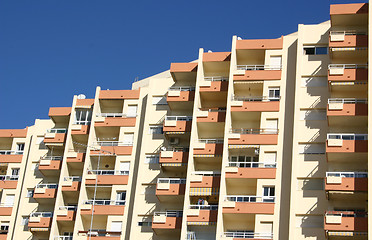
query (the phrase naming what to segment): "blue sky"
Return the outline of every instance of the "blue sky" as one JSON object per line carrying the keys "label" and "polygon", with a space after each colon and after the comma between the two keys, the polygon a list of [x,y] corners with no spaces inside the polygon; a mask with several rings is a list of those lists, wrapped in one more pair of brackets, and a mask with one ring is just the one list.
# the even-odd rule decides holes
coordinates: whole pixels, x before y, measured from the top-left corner
{"label": "blue sky", "polygon": [[161,0],[156,1],[94,0],[1,0],[0,5],[0,128],[23,128],[33,124],[36,118],[48,118],[48,111],[50,106],[71,106],[73,95],[83,93],[89,98],[93,98],[96,86],[100,86],[104,89],[129,89],[135,77],[141,79],[168,69],[171,62],[184,62],[196,59],[199,48],[215,51],[230,51],[232,35],[238,35],[244,39],[255,38],[276,38],[296,31],[298,23],[309,24],[324,22],[329,19],[329,5],[335,3],[349,3],[353,1],[299,0],[294,1],[282,0],[253,1],[249,0],[215,1],[206,0],[200,1],[191,0],[187,1]]}

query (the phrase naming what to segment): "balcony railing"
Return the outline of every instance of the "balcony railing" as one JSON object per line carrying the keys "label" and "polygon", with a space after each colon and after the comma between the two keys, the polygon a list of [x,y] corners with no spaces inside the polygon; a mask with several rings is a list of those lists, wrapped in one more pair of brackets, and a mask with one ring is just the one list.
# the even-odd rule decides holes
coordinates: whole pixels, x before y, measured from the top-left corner
{"label": "balcony railing", "polygon": [[18,175],[0,175],[0,181],[16,181],[20,178],[19,177]]}
{"label": "balcony railing", "polygon": [[52,212],[34,212],[30,214],[30,217],[37,217],[50,218],[54,215],[53,214]]}
{"label": "balcony railing", "polygon": [[35,188],[36,188],[43,189],[41,188],[50,189],[56,189],[58,188],[58,184],[37,184]]}
{"label": "balcony railing", "polygon": [[351,104],[361,103],[366,104],[368,103],[368,99],[363,99],[347,98],[331,98],[329,99],[328,100],[328,104],[334,103]]}
{"label": "balcony railing", "polygon": [[65,128],[55,128],[51,129],[49,129],[48,128],[47,133],[66,133],[67,131],[67,129]]}
{"label": "balcony railing", "polygon": [[282,69],[282,65],[237,65],[237,70],[280,70]]}
{"label": "balcony railing", "polygon": [[96,115],[98,117],[106,117],[110,118],[121,117],[125,117],[130,118],[138,116],[136,114],[132,115],[130,115],[122,113],[101,113]]}
{"label": "balcony railing", "polygon": [[279,101],[280,99],[280,97],[276,97],[262,96],[246,97],[242,96],[232,96],[232,100],[235,101],[255,102],[262,102],[275,101]]}
{"label": "balcony railing", "polygon": [[61,206],[57,209],[61,210],[74,211],[78,210],[77,209],[77,206]]}
{"label": "balcony railing", "polygon": [[230,162],[232,161],[228,162],[228,166],[230,167],[247,168],[276,168],[276,163],[272,163],[258,162]]}
{"label": "balcony railing", "polygon": [[228,77],[215,76],[213,77],[204,77],[204,80],[207,81],[228,81]]}
{"label": "balcony railing", "polygon": [[88,236],[105,237],[119,237],[121,234],[121,232],[108,231],[104,229],[91,229],[87,231],[78,231],[81,232],[86,232]]}
{"label": "balcony railing", "polygon": [[212,144],[223,144],[224,140],[222,139],[199,139],[198,141],[199,143]]}
{"label": "balcony railing", "polygon": [[87,172],[88,174],[97,175],[129,175],[129,171],[117,170],[88,170]]}
{"label": "balcony railing", "polygon": [[182,217],[183,215],[183,211],[168,211],[164,212],[154,212],[154,216],[159,216],[174,217]]}
{"label": "balcony railing", "polygon": [[24,151],[20,151],[4,150],[0,150],[0,155],[21,155],[25,152]]}
{"label": "balcony railing", "polygon": [[215,112],[226,112],[226,108],[199,108],[198,111],[202,111]]}
{"label": "balcony railing", "polygon": [[246,239],[244,238],[255,239],[271,239],[273,238],[273,234],[271,233],[256,233],[252,231],[237,231],[233,232],[224,232],[224,237],[229,238],[241,238]]}
{"label": "balcony railing", "polygon": [[39,158],[42,160],[52,160],[61,161],[63,158],[63,156],[46,156]]}
{"label": "balcony railing", "polygon": [[170,121],[192,121],[192,116],[166,116],[165,120]]}
{"label": "balcony railing", "polygon": [[347,30],[343,31],[330,31],[330,36],[334,36],[338,35],[336,36],[343,35],[368,35],[366,34],[368,33],[359,31],[353,30]]}
{"label": "balcony railing", "polygon": [[97,140],[96,145],[103,146],[133,146],[133,143],[127,143],[116,141],[98,141]]}
{"label": "balcony railing", "polygon": [[275,197],[273,196],[256,196],[242,195],[238,195],[232,196],[234,195],[227,195],[229,196],[225,196],[224,200],[226,201],[235,202],[255,202],[253,203],[262,202],[275,202]]}
{"label": "balcony railing", "polygon": [[353,178],[367,178],[368,176],[368,172],[326,172],[326,177],[336,177]]}
{"label": "balcony railing", "polygon": [[278,129],[263,128],[259,129],[246,129],[242,128],[238,129],[232,128],[231,130],[230,128],[230,133],[247,134],[278,134]]}
{"label": "balcony railing", "polygon": [[14,203],[0,203],[0,208],[3,207],[10,207],[14,206]]}
{"label": "balcony railing", "polygon": [[190,204],[189,209],[207,210],[218,210],[218,205],[191,205]]}
{"label": "balcony railing", "polygon": [[186,179],[176,178],[158,178],[157,181],[157,183],[162,183],[177,184],[186,184]]}
{"label": "balcony railing", "polygon": [[368,140],[368,134],[352,134],[344,133],[346,134],[341,133],[337,134],[330,133],[328,134],[327,135],[327,140],[330,139],[334,139],[351,140]]}
{"label": "balcony railing", "polygon": [[189,152],[189,148],[185,147],[165,147],[161,148],[161,151],[165,151],[180,152]]}
{"label": "balcony railing", "polygon": [[333,216],[350,217],[367,217],[367,213],[365,211],[361,210],[357,211],[359,210],[352,211],[346,210],[348,211],[327,211],[325,215],[328,216]]}
{"label": "balcony railing", "polygon": [[364,69],[368,68],[368,64],[329,64],[328,67],[328,69]]}
{"label": "balcony railing", "polygon": [[89,121],[87,120],[77,120],[72,124],[79,125],[90,125],[91,123],[90,119]]}
{"label": "balcony railing", "polygon": [[124,200],[86,200],[88,201],[84,201],[83,204],[88,205],[125,205],[126,201]]}
{"label": "balcony railing", "polygon": [[63,181],[70,181],[77,182],[81,182],[81,178],[82,180],[81,176],[70,176],[62,178],[65,180]]}
{"label": "balcony railing", "polygon": [[56,236],[55,235],[54,240],[73,240],[73,236]]}
{"label": "balcony railing", "polygon": [[210,176],[221,176],[221,173],[216,173],[212,171],[196,171],[191,173],[193,174],[191,175],[195,175]]}
{"label": "balcony railing", "polygon": [[195,91],[195,87],[184,87],[186,86],[179,87],[173,86],[175,87],[171,87],[167,90],[172,91]]}

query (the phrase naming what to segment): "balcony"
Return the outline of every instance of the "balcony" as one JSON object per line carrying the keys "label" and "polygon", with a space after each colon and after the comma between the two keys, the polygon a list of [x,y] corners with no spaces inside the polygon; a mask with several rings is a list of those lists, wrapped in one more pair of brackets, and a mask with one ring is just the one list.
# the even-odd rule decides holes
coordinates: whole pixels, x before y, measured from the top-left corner
{"label": "balcony", "polygon": [[368,151],[368,134],[334,134],[329,133],[327,136],[326,153],[367,153]]}
{"label": "balcony", "polygon": [[[245,179],[276,179],[276,162],[258,162],[258,158],[251,157],[247,156],[239,156],[239,158],[243,157],[245,159],[241,162],[237,157],[230,157],[230,162],[229,160],[228,165],[226,168],[226,173],[225,177],[227,178],[240,179],[238,178]],[[251,161],[256,159],[257,161]]]}
{"label": "balcony", "polygon": [[367,81],[368,79],[368,65],[366,64],[330,64],[328,67],[328,81],[332,82],[333,81],[343,82],[344,81]]}
{"label": "balcony", "polygon": [[194,156],[197,155],[214,155],[212,156],[218,155],[222,155],[223,149],[223,139],[200,139],[198,143],[195,143],[193,152]]}
{"label": "balcony", "polygon": [[368,222],[367,213],[366,213],[362,211],[356,212],[358,211],[329,211],[325,213],[324,228],[327,231],[344,231],[367,232],[368,230]]}
{"label": "balcony", "polygon": [[368,25],[368,3],[358,3],[354,4],[334,4],[330,5],[330,9],[331,23],[332,26],[349,26],[351,22],[352,23],[354,24],[351,24],[355,26],[360,25]]}
{"label": "balcony", "polygon": [[64,180],[62,184],[62,191],[65,192],[76,192],[80,190],[81,181],[81,177],[79,176],[68,176],[63,178]]}
{"label": "balcony", "polygon": [[219,109],[217,108],[213,109],[207,108],[209,109],[202,109],[201,107],[197,113],[197,123],[224,123],[225,121],[226,113],[226,109]]}
{"label": "balcony", "polygon": [[38,201],[44,199],[55,199],[57,191],[58,185],[56,184],[37,184],[34,190],[33,198]]}
{"label": "balcony", "polygon": [[349,30],[347,31],[330,31],[329,47],[368,47],[368,36],[366,32],[351,31]]}
{"label": "balcony", "polygon": [[368,114],[368,101],[367,99],[363,99],[343,98],[345,99],[339,98],[331,98],[329,99],[328,100],[327,115],[328,117],[349,116],[367,116]]}
{"label": "balcony", "polygon": [[99,99],[102,100],[125,99],[139,99],[140,94],[140,90],[101,90],[99,94]]}
{"label": "balcony", "polygon": [[204,77],[204,82],[200,84],[200,88],[199,90],[201,93],[206,92],[223,92],[228,90],[228,78],[226,77],[217,76],[213,77]]}
{"label": "balcony", "polygon": [[231,129],[230,132],[228,143],[230,145],[248,145],[252,144],[257,145],[276,145],[278,141],[278,129]]}
{"label": "balcony", "polygon": [[128,179],[129,171],[113,170],[88,170],[86,178],[86,185],[95,185],[97,182],[97,185],[127,185],[128,183]]}
{"label": "balcony", "polygon": [[57,221],[58,221],[64,222],[75,221],[77,207],[75,206],[62,206],[58,208],[57,213]]}
{"label": "balcony", "polygon": [[326,173],[325,184],[325,190],[328,191],[338,191],[367,192],[368,190],[368,173],[366,172],[328,172]]}
{"label": "balcony", "polygon": [[189,149],[187,148],[170,148],[160,152],[160,156],[159,161],[160,164],[186,164],[188,161],[189,153]]}
{"label": "balcony", "polygon": [[237,65],[237,70],[240,71],[244,71],[244,74],[238,74],[234,75],[233,80],[236,81],[242,81],[273,80],[279,80],[281,79],[282,69],[281,71],[281,66],[261,65]]}
{"label": "balcony", "polygon": [[264,240],[268,240],[273,239],[273,234],[271,233],[257,233],[253,231],[249,231],[245,230],[246,231],[244,231],[224,232],[223,237],[227,239],[237,240],[240,239],[249,239]]}
{"label": "balcony", "polygon": [[279,111],[280,103],[280,98],[263,96],[258,96],[260,97],[233,97],[231,104],[231,111],[234,112],[277,112]]}
{"label": "balcony", "polygon": [[152,229],[156,230],[161,229],[181,229],[182,223],[182,218],[183,212],[181,211],[173,211],[169,210],[171,211],[161,212],[154,212],[154,214],[152,224]]}
{"label": "balcony", "polygon": [[27,128],[25,129],[0,129],[0,138],[26,138],[27,134]]}
{"label": "balcony", "polygon": [[23,151],[16,151],[4,150],[0,150],[0,163],[21,163],[22,161],[23,155]]}
{"label": "balcony", "polygon": [[185,193],[186,179],[176,178],[158,178],[157,180],[156,193],[157,196],[177,196],[184,195]]}
{"label": "balcony", "polygon": [[197,62],[192,62],[188,63],[171,63],[170,70],[170,72],[174,81],[177,82],[181,81],[184,82],[190,82],[195,83],[198,64]]}
{"label": "balcony", "polygon": [[231,58],[231,52],[205,52],[207,53],[203,53],[203,62],[204,64],[210,62],[229,62]]}
{"label": "balcony", "polygon": [[187,224],[189,225],[193,225],[193,223],[213,223],[217,222],[218,205],[190,205],[189,209],[187,212]]}
{"label": "balcony", "polygon": [[220,186],[221,173],[215,173],[212,171],[199,171],[191,173],[190,180],[190,187],[193,188],[219,188]]}
{"label": "balcony", "polygon": [[192,102],[194,101],[195,93],[195,87],[188,87],[184,86],[180,87],[174,86],[175,87],[170,87],[167,94],[167,100],[168,104],[171,104],[177,102],[179,103]]}
{"label": "balcony", "polygon": [[252,214],[274,214],[275,197],[271,196],[250,196],[238,195],[236,196],[226,196],[223,203],[223,213]]}
{"label": "balcony", "polygon": [[50,171],[54,172],[56,170],[60,170],[61,168],[61,164],[63,157],[61,156],[44,156],[46,157],[42,157],[39,162],[38,169],[44,173],[45,172]]}
{"label": "balcony", "polygon": [[0,189],[16,189],[19,177],[18,175],[0,175]]}
{"label": "balcony", "polygon": [[86,153],[84,152],[68,152],[68,154],[66,158],[66,162],[69,163],[83,163],[85,161],[85,157]]}
{"label": "balcony", "polygon": [[13,204],[3,203],[1,204],[0,205],[0,216],[11,216],[13,208]]}
{"label": "balcony", "polygon": [[244,50],[242,49],[249,50],[255,50],[262,49],[266,50],[273,49],[282,49],[283,47],[283,37],[276,39],[257,39],[241,40],[237,40],[236,43],[236,49],[239,50]]}
{"label": "balcony", "polygon": [[128,143],[116,141],[97,141],[96,144],[97,145],[96,150],[91,150],[90,153],[92,155],[131,155],[132,153],[133,143]]}
{"label": "balcony", "polygon": [[[79,236],[84,236],[88,237],[85,239],[90,240],[120,240],[121,232],[107,231],[104,229],[91,229],[87,231],[79,231]],[[80,237],[79,239],[81,239]]]}
{"label": "balcony", "polygon": [[93,211],[93,215],[123,215],[124,213],[125,204],[125,200],[88,200],[84,202],[81,208],[81,214],[84,215],[92,215],[92,209]]}
{"label": "balcony", "polygon": [[0,240],[7,240],[8,229],[6,230],[0,230]]}
{"label": "balcony", "polygon": [[29,217],[28,226],[30,231],[33,231],[33,228],[50,228],[51,224],[52,216],[53,216],[52,212],[32,212]]}
{"label": "balcony", "polygon": [[71,135],[87,135],[89,134],[90,122],[86,122],[86,124],[76,124],[75,122],[75,124],[71,126]]}
{"label": "balcony", "polygon": [[56,128],[54,129],[49,129],[45,135],[44,137],[44,141],[45,145],[56,146],[63,146],[64,142],[65,142],[67,133],[67,129],[63,128]]}
{"label": "balcony", "polygon": [[135,127],[136,121],[136,116],[128,115],[121,113],[100,113],[102,114],[97,114],[97,116],[95,120],[95,127]]}
{"label": "balcony", "polygon": [[49,112],[48,116],[54,121],[52,122],[59,123],[68,123],[70,115],[71,115],[71,107],[51,107],[50,109],[49,107]]}
{"label": "balcony", "polygon": [[163,132],[166,134],[178,133],[182,133],[191,132],[192,118],[192,116],[166,116],[163,126]]}

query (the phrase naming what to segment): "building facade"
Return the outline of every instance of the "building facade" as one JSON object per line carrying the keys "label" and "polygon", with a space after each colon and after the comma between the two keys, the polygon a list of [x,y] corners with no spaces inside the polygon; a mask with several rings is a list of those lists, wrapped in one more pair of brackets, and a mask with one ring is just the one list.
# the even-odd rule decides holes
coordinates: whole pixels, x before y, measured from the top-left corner
{"label": "building facade", "polygon": [[313,25],[299,25],[297,32],[275,39],[244,40],[234,35],[230,52],[205,52],[200,48],[198,60],[186,63],[172,63],[169,70],[134,83],[131,90],[103,90],[97,86],[95,98],[87,99],[82,95],[74,96],[71,107],[51,107],[48,120],[35,119],[35,124],[24,129],[0,129],[0,229],[0,239],[55,240],[183,239],[198,240],[220,239],[233,240],[248,238],[261,240],[340,239],[370,239],[368,224],[369,214],[368,170],[370,159],[368,136],[369,92],[368,54],[369,8],[367,3],[330,5],[330,21]]}

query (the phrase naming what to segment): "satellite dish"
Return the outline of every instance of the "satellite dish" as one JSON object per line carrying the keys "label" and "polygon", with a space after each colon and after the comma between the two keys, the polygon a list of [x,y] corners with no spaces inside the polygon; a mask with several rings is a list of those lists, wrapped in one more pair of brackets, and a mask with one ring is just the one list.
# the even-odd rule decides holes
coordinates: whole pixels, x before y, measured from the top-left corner
{"label": "satellite dish", "polygon": [[237,40],[242,40],[242,38],[241,37],[237,37]]}
{"label": "satellite dish", "polygon": [[212,53],[212,50],[208,50],[208,53]]}
{"label": "satellite dish", "polygon": [[77,99],[86,99],[86,96],[83,94],[79,94],[77,97]]}

